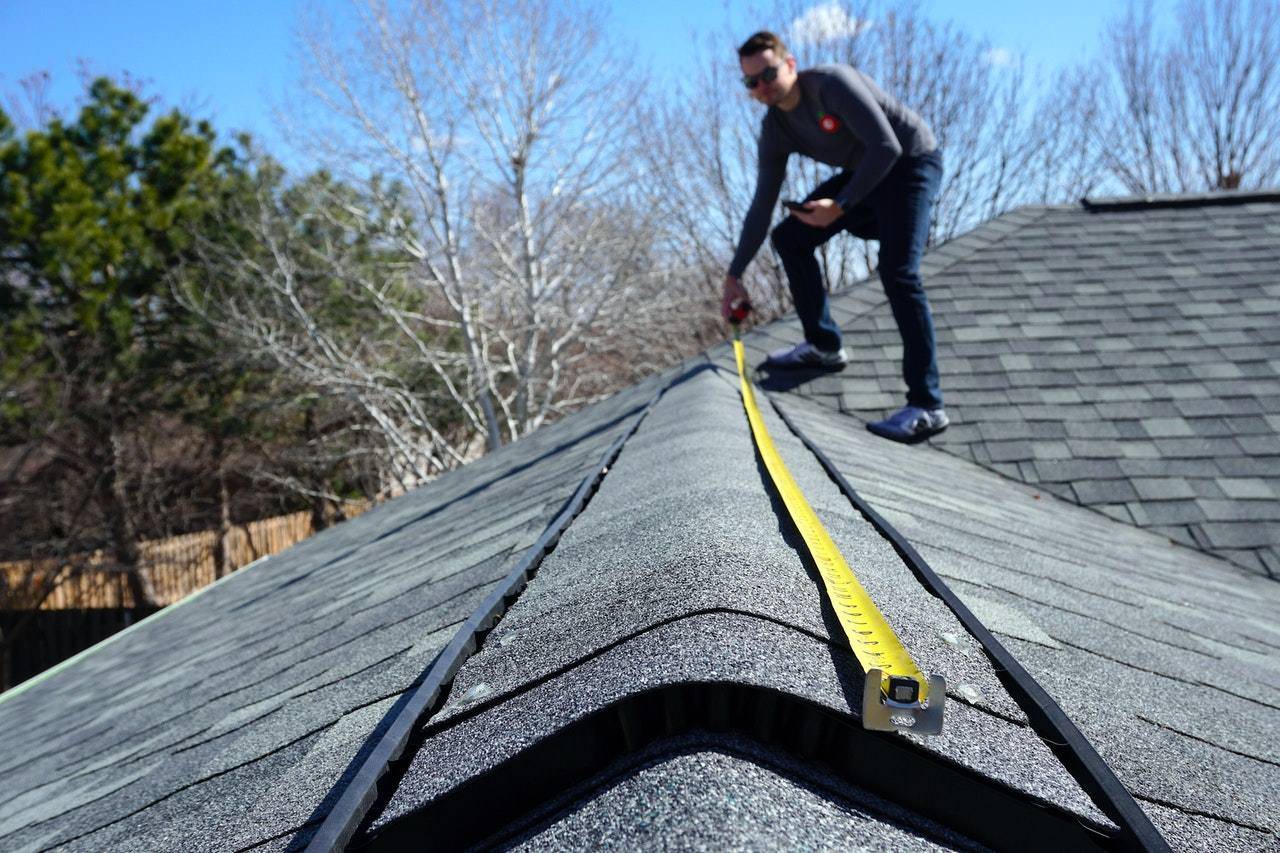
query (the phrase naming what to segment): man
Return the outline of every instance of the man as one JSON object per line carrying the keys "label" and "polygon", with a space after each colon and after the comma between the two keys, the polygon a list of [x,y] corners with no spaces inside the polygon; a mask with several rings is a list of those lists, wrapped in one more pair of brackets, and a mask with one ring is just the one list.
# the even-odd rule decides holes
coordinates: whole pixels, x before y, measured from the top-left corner
{"label": "man", "polygon": [[760,132],[757,188],[723,287],[722,312],[727,320],[749,300],[740,277],[764,240],[783,181],[787,159],[794,151],[843,170],[808,193],[802,210],[796,210],[772,231],[772,242],[782,260],[805,337],[803,343],[772,353],[765,365],[775,369],[812,368],[841,369],[847,362],[839,328],[832,319],[815,249],[841,231],[880,241],[879,274],[903,342],[903,377],[908,388],[907,405],[884,420],[867,424],[873,433],[899,441],[914,442],[944,430],[948,423],[939,386],[933,325],[919,269],[942,172],[941,157],[932,133],[919,116],[879,89],[876,84],[849,65],[833,65],[797,72],[796,61],[776,34],[759,31],[738,49],[744,82],[752,98],[768,107]]}

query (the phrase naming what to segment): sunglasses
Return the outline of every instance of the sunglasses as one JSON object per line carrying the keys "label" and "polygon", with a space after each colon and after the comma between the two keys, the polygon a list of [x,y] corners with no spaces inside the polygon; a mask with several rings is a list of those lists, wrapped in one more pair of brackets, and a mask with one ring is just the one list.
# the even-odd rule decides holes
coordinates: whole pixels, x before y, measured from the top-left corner
{"label": "sunglasses", "polygon": [[767,84],[775,81],[781,64],[765,68],[760,74],[750,75],[745,75],[741,78],[744,85],[748,90],[754,90],[759,83],[763,82]]}

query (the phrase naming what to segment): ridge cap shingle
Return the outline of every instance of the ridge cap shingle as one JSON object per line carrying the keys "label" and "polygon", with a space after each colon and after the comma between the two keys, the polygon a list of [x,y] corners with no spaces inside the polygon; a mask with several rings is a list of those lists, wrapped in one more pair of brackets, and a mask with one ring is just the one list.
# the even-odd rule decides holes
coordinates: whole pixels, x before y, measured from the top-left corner
{"label": "ridge cap shingle", "polygon": [[1079,205],[1088,212],[1101,212],[1138,211],[1165,208],[1236,205],[1255,203],[1280,203],[1280,188],[1244,191],[1227,190],[1197,193],[1161,193],[1127,196],[1082,197]]}

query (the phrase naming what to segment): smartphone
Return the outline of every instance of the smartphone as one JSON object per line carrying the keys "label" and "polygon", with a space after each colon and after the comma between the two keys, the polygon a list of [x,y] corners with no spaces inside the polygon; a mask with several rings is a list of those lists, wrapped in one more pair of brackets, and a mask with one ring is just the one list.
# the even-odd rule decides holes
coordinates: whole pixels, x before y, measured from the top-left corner
{"label": "smartphone", "polygon": [[782,203],[784,207],[793,212],[807,212],[806,203],[804,202],[799,202],[791,200],[784,200]]}

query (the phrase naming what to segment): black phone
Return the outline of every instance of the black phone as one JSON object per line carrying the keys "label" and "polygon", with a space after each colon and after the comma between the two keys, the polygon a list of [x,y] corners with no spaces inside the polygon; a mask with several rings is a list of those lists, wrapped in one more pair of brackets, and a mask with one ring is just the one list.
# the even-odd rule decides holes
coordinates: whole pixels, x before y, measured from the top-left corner
{"label": "black phone", "polygon": [[806,203],[804,202],[799,202],[791,200],[784,200],[782,203],[784,207],[793,212],[807,212]]}

